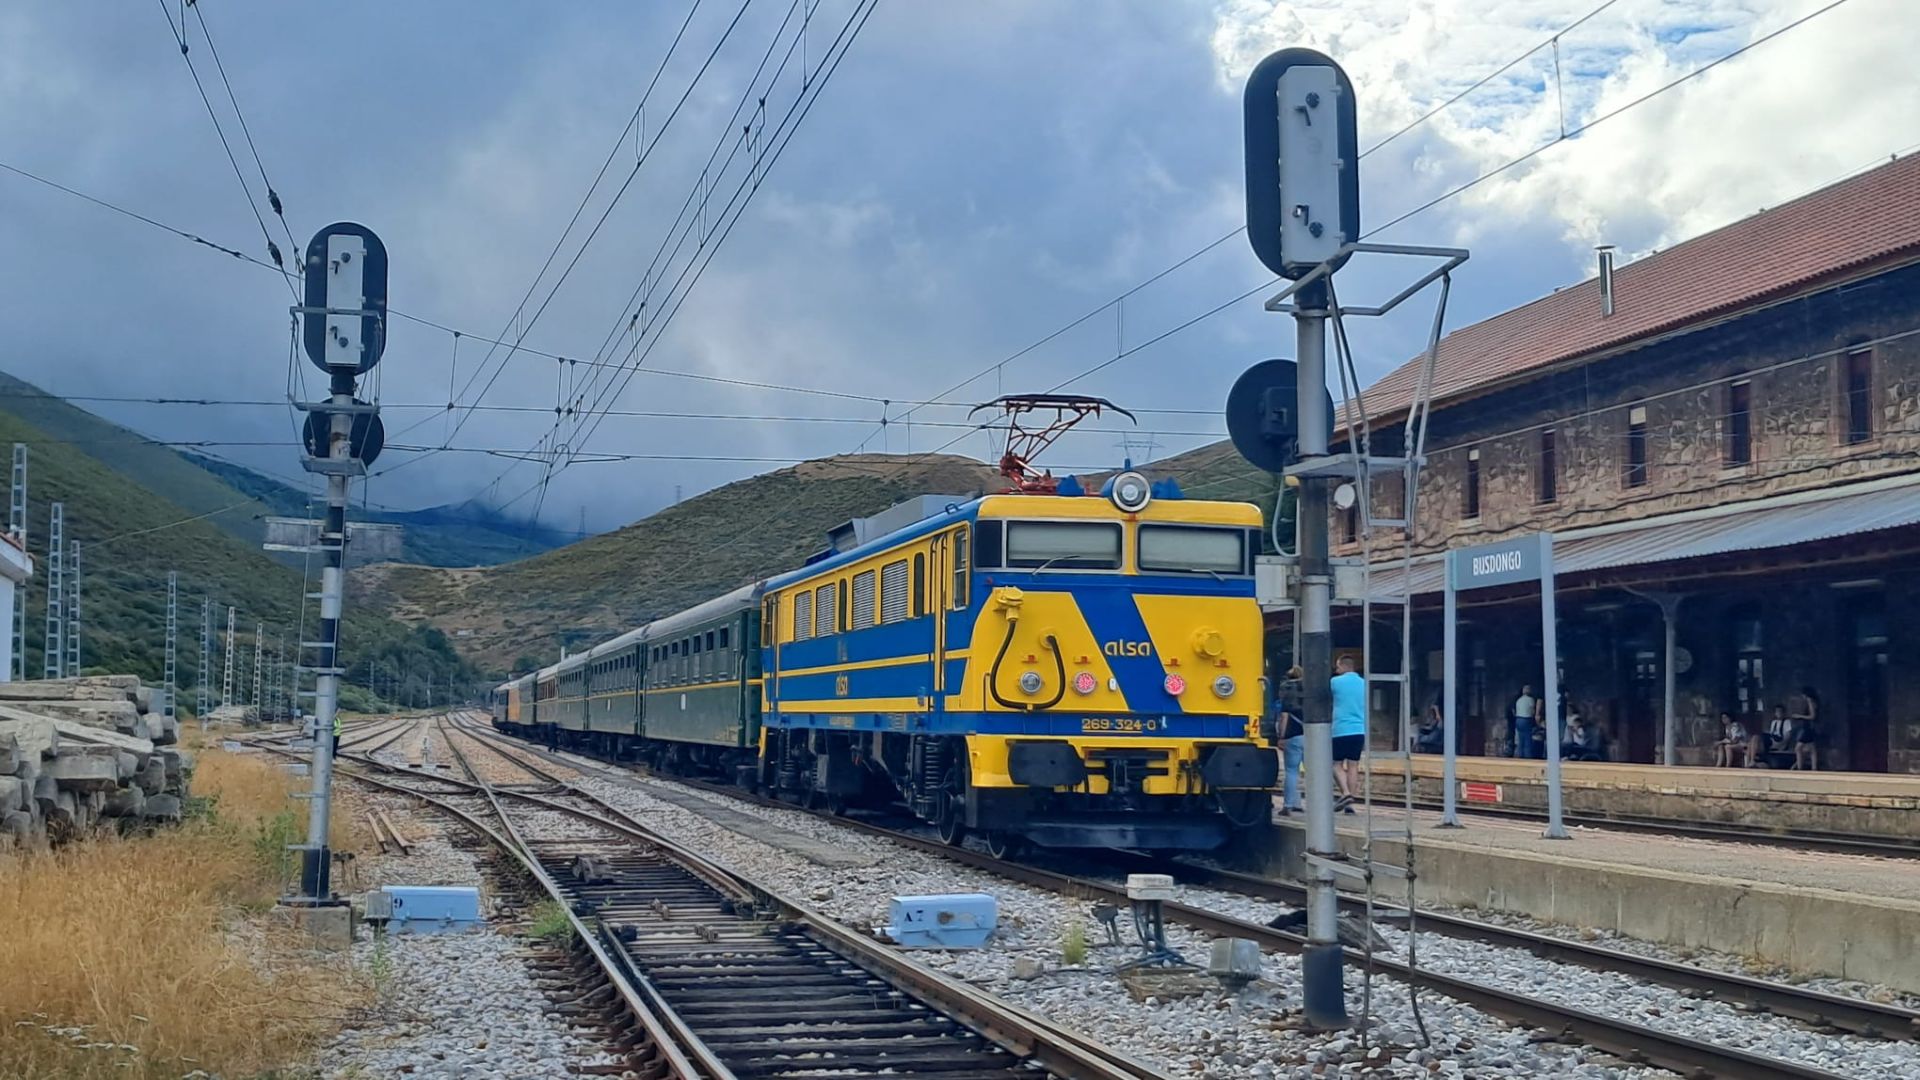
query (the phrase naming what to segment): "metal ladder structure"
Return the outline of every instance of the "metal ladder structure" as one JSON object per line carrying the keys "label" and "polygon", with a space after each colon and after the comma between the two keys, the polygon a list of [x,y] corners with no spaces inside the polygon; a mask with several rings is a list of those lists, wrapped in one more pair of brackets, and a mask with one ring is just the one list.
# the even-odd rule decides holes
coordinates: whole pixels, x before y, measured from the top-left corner
{"label": "metal ladder structure", "polygon": [[[1424,458],[1434,376],[1451,285],[1451,272],[1468,258],[1466,250],[1362,243],[1346,245],[1341,255],[1299,279],[1265,305],[1268,311],[1290,311],[1289,296],[1316,280],[1324,280],[1336,360],[1342,391],[1341,414],[1346,432],[1347,451],[1301,462],[1288,475],[1317,475],[1352,483],[1357,538],[1360,544],[1359,588],[1345,606],[1358,609],[1362,627],[1362,671],[1370,701],[1376,685],[1395,685],[1398,721],[1395,751],[1375,752],[1370,735],[1363,743],[1361,799],[1364,831],[1360,857],[1328,860],[1307,856],[1363,890],[1367,925],[1359,946],[1367,958],[1363,994],[1361,1040],[1367,1040],[1371,1006],[1375,918],[1383,877],[1403,884],[1399,901],[1406,913],[1408,967],[1417,967],[1417,912],[1412,763],[1413,715],[1410,571],[1413,559],[1419,474]],[[1380,317],[1437,281],[1439,290],[1428,341],[1398,455],[1374,455],[1373,435],[1345,323],[1346,315]],[[1353,252],[1437,258],[1443,261],[1382,305],[1343,307],[1334,288],[1332,269]],[[1383,829],[1375,824],[1373,790],[1377,764],[1398,765],[1402,793],[1401,822]],[[1399,530],[1401,537],[1392,565],[1397,568],[1401,592],[1394,596],[1376,595],[1373,582],[1376,530]],[[1398,662],[1394,671],[1376,671],[1375,606],[1397,611]],[[1395,474],[1401,479],[1401,504],[1396,514],[1375,513],[1374,479]],[[1377,857],[1376,841],[1388,838],[1404,846],[1404,866]],[[1412,1007],[1424,1041],[1428,1037],[1416,995]]]}

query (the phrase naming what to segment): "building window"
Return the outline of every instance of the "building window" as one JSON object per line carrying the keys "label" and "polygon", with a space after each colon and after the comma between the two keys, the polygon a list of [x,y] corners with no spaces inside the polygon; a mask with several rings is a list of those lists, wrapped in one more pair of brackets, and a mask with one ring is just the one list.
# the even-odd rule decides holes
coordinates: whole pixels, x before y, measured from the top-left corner
{"label": "building window", "polygon": [[1730,710],[1736,718],[1762,715],[1766,709],[1765,690],[1765,669],[1762,625],[1757,608],[1751,605],[1742,605],[1729,612],[1727,626],[1732,662],[1732,697],[1735,707]]}
{"label": "building window", "polygon": [[1346,507],[1341,511],[1340,520],[1341,543],[1354,543],[1358,537],[1358,506],[1357,502]]}
{"label": "building window", "polygon": [[1540,431],[1537,460],[1537,502],[1542,503],[1554,503],[1557,499],[1557,442],[1555,429],[1549,428]]}
{"label": "building window", "polygon": [[1846,353],[1843,371],[1844,380],[1845,442],[1849,445],[1856,445],[1870,440],[1874,434],[1873,399],[1873,353],[1869,348]]}
{"label": "building window", "polygon": [[1648,478],[1647,415],[1644,405],[1629,408],[1626,441],[1626,457],[1623,472],[1623,484],[1628,487],[1645,486]]}
{"label": "building window", "polygon": [[1752,458],[1751,419],[1751,382],[1742,380],[1727,386],[1723,446],[1726,466],[1743,466],[1749,464]]}
{"label": "building window", "polygon": [[1481,457],[1479,448],[1472,448],[1467,451],[1464,486],[1463,517],[1469,519],[1479,518],[1481,511],[1481,472],[1480,463]]}

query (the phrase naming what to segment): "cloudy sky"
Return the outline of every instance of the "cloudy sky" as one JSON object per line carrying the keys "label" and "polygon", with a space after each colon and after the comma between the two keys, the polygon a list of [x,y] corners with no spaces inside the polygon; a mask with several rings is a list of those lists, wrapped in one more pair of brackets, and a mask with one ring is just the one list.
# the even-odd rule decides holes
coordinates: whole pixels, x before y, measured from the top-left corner
{"label": "cloudy sky", "polygon": [[[1246,71],[1274,47],[1312,45],[1341,59],[1358,85],[1362,146],[1374,145],[1508,64],[1517,63],[1364,159],[1363,222],[1370,230],[1535,150],[1547,149],[1376,237],[1474,249],[1455,287],[1450,326],[1480,319],[1589,275],[1595,243],[1642,254],[1775,204],[1920,144],[1920,18],[1901,0],[1193,0],[972,2],[825,0],[667,0],[536,5],[458,0],[268,4],[207,0],[184,12],[189,54],[240,166],[241,186],[175,40],[175,0],[0,1],[0,161],[263,260],[267,242],[249,199],[283,252],[335,219],[364,221],[387,241],[394,309],[465,333],[396,317],[377,387],[395,446],[380,463],[373,499],[402,507],[485,497],[564,527],[611,528],[685,494],[803,457],[864,450],[992,452],[966,425],[966,404],[1065,384],[1143,411],[1137,429],[1109,420],[1059,446],[1053,464],[1091,469],[1211,442],[1227,386],[1251,362],[1289,353],[1290,325],[1239,296],[1267,280],[1241,236],[1239,99]],[[279,443],[218,451],[281,476],[299,476],[285,396],[319,375],[289,354],[289,291],[273,272],[0,170],[0,289],[8,328],[0,368],[57,393],[266,403],[198,407],[106,402],[87,406],[160,439]],[[1420,346],[1430,307],[1355,332],[1363,378],[1377,378]],[[1391,287],[1405,266],[1356,266],[1342,276],[1350,300]],[[214,60],[209,34],[287,219],[278,221]],[[1641,97],[1831,4],[1814,18],[1642,104]],[[542,489],[548,466],[479,451],[527,452],[566,463]]]}

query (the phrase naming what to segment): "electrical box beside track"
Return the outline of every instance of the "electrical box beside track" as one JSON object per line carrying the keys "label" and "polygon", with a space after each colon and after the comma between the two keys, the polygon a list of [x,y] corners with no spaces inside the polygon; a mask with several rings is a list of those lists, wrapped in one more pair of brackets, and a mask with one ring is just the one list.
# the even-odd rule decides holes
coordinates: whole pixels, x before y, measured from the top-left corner
{"label": "electrical box beside track", "polygon": [[997,900],[989,894],[978,893],[894,897],[890,904],[887,936],[900,946],[910,948],[966,949],[980,947],[997,926]]}

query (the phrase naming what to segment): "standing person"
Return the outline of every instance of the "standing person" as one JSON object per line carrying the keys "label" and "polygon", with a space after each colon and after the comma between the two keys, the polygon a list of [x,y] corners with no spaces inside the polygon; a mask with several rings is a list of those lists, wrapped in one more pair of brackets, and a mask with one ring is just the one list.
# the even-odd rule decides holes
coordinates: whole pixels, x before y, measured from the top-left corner
{"label": "standing person", "polygon": [[1510,707],[1512,719],[1512,756],[1516,758],[1530,758],[1535,737],[1536,717],[1541,701],[1533,695],[1530,684],[1523,684],[1521,691]]}
{"label": "standing person", "polygon": [[1366,679],[1355,670],[1356,664],[1351,656],[1343,655],[1336,660],[1334,677],[1331,681],[1333,700],[1332,749],[1335,778],[1341,791],[1335,810],[1353,814],[1354,793],[1358,785],[1358,762],[1364,750],[1367,731],[1366,710]]}
{"label": "standing person", "polygon": [[1304,753],[1304,729],[1299,711],[1294,702],[1297,698],[1299,685],[1304,676],[1303,669],[1296,664],[1287,672],[1280,694],[1276,697],[1275,734],[1282,752],[1283,785],[1281,815],[1304,811],[1300,782]]}
{"label": "standing person", "polygon": [[1791,768],[1813,770],[1819,769],[1818,754],[1819,733],[1817,724],[1819,703],[1817,692],[1810,686],[1803,686],[1796,711],[1792,719],[1798,723],[1793,738],[1794,763]]}

